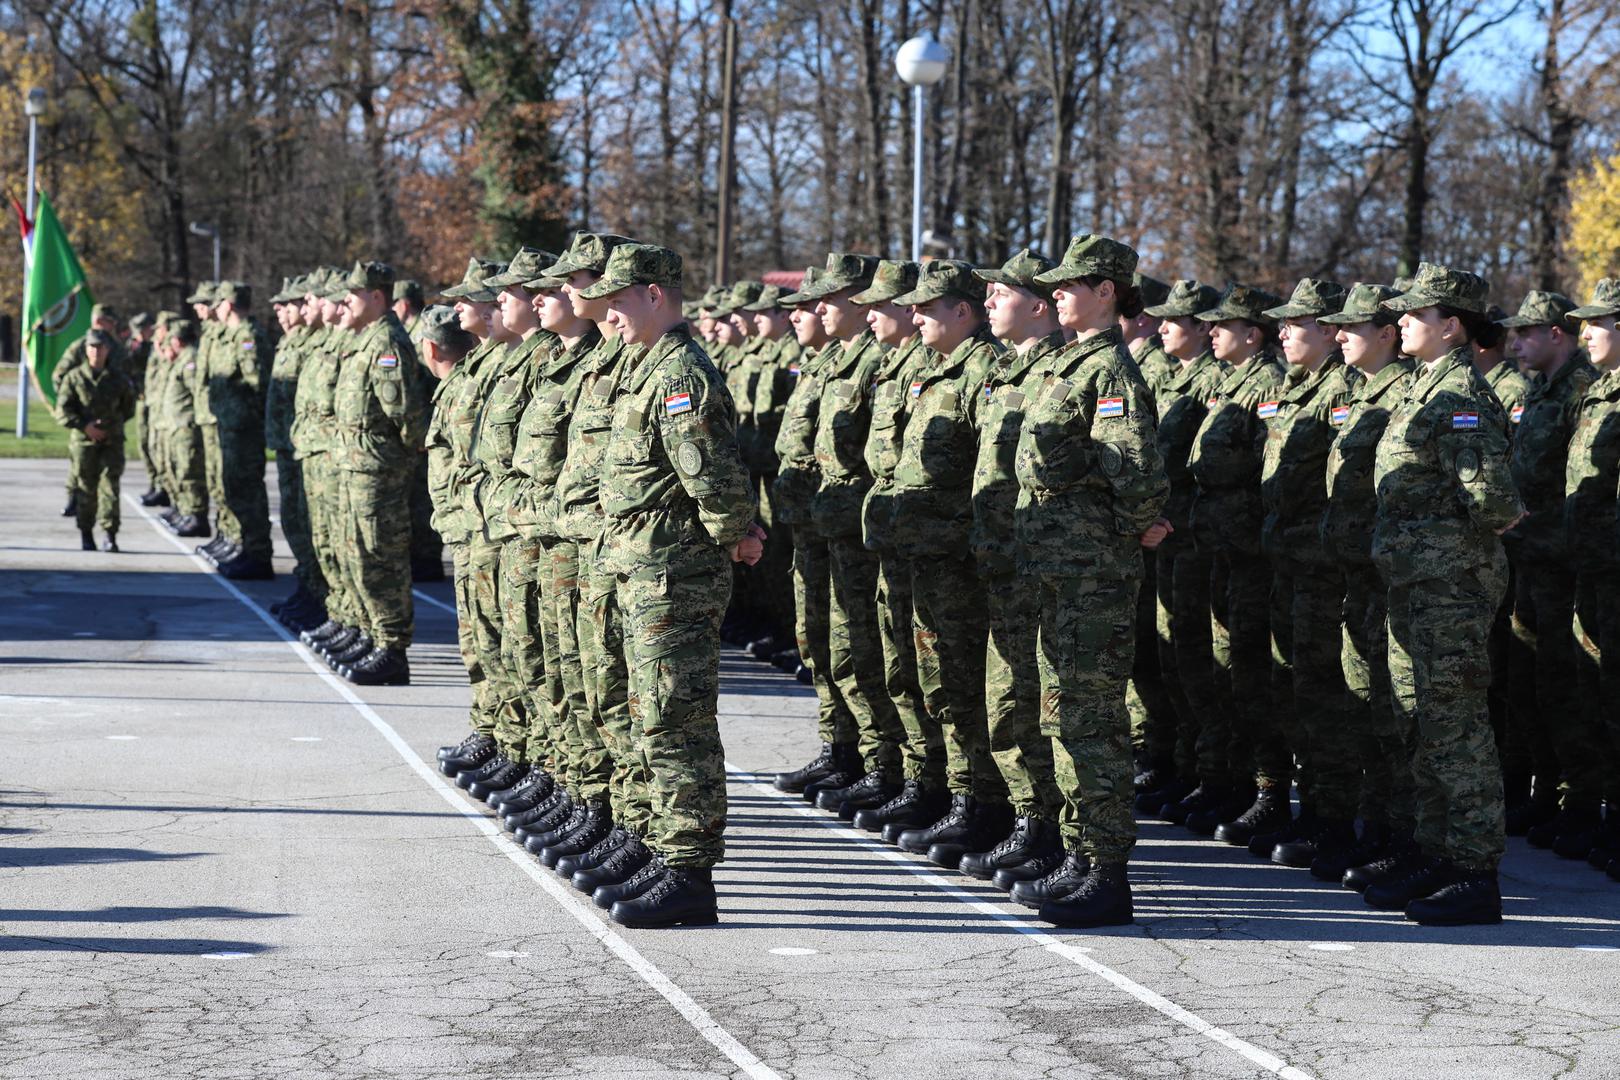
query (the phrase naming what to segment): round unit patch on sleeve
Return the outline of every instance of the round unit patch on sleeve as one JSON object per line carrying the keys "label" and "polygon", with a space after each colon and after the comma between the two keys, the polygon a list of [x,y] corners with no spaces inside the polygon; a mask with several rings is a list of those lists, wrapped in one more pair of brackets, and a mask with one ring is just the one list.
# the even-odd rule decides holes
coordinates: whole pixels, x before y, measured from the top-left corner
{"label": "round unit patch on sleeve", "polygon": [[1099,446],[1099,455],[1100,465],[1105,475],[1112,477],[1118,476],[1124,468],[1124,455],[1120,447],[1112,443],[1104,443]]}
{"label": "round unit patch on sleeve", "polygon": [[702,451],[696,443],[691,441],[683,441],[676,448],[676,464],[683,473],[691,477],[699,476],[702,472],[704,467],[704,460]]}
{"label": "round unit patch on sleeve", "polygon": [[1479,477],[1481,469],[1481,462],[1478,452],[1471,448],[1464,448],[1457,453],[1456,460],[1456,472],[1458,479],[1464,483],[1471,483]]}

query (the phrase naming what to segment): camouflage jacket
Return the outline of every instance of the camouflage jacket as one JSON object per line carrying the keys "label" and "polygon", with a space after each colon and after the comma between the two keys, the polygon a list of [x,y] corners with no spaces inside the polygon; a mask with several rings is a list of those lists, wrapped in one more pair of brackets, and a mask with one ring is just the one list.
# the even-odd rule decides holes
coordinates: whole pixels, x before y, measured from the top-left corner
{"label": "camouflage jacket", "polygon": [[425,436],[426,406],[414,348],[395,315],[390,311],[358,333],[353,349],[342,362],[334,390],[334,463],[345,471],[388,474],[406,481],[416,466],[416,456],[422,449]]}
{"label": "camouflage jacket", "polygon": [[1046,367],[1067,345],[1061,332],[1054,332],[1037,341],[1022,355],[1014,349],[1004,351],[984,382],[978,415],[977,446],[971,490],[972,518],[968,544],[983,574],[1005,576],[1016,572],[1015,516],[1020,488],[1016,470],[1016,453],[1028,403],[1045,377]]}
{"label": "camouflage jacket", "polygon": [[[82,337],[69,346],[59,358],[51,376],[53,394],[58,395],[67,375],[73,371],[87,364],[86,339]],[[124,371],[128,364],[128,354],[124,345],[115,336],[106,370]]]}
{"label": "camouflage jacket", "polygon": [[567,419],[566,456],[557,478],[549,507],[545,513],[557,535],[584,544],[600,537],[603,519],[600,497],[600,472],[611,434],[617,390],[624,372],[634,365],[641,349],[628,346],[616,336],[601,340],[591,354],[580,363],[578,393]]}
{"label": "camouflage jacket", "polygon": [[195,346],[185,346],[173,361],[165,361],[159,410],[164,430],[175,430],[196,425],[194,404],[198,380]]}
{"label": "camouflage jacket", "polygon": [[206,370],[208,408],[215,422],[239,430],[253,431],[262,430],[264,418],[264,399],[271,350],[265,332],[253,318],[244,318],[234,327],[221,324],[208,358]]}
{"label": "camouflage jacket", "polygon": [[526,338],[512,345],[488,371],[491,377],[486,381],[470,447],[471,462],[467,476],[475,485],[471,493],[483,520],[485,537],[494,543],[515,537],[519,532],[506,516],[521,480],[513,466],[521,419],[531,399],[531,390],[539,371],[550,361],[552,348],[559,342],[555,335],[539,329]]}
{"label": "camouflage jacket", "polygon": [[1156,410],[1158,398],[1171,380],[1175,379],[1181,368],[1181,364],[1164,350],[1162,340],[1158,334],[1154,334],[1138,342],[1129,350],[1132,357],[1136,362],[1144,382],[1154,395]]}
{"label": "camouflage jacket", "polygon": [[1615,536],[1620,519],[1617,513],[1617,489],[1620,485],[1620,370],[1605,371],[1590,385],[1579,404],[1576,422],[1568,450],[1565,477],[1564,524],[1570,546],[1582,568],[1591,564],[1611,571],[1620,568],[1620,537]]}
{"label": "camouflage jacket", "polygon": [[300,460],[334,449],[333,417],[335,388],[342,360],[354,346],[356,335],[337,327],[321,327],[305,338],[303,359],[294,398],[294,417],[290,432],[290,440]]}
{"label": "camouflage jacket", "polygon": [[625,373],[615,404],[611,433],[601,470],[600,497],[605,519],[599,548],[604,568],[620,575],[648,568],[663,568],[674,574],[711,563],[714,547],[727,548],[743,538],[755,515],[747,474],[736,447],[733,405],[723,379],[684,325],[669,331],[642,353],[634,368]]}
{"label": "camouflage jacket", "polygon": [[1510,436],[1516,435],[1524,410],[1525,401],[1530,389],[1530,381],[1510,362],[1504,360],[1483,376],[1489,388],[1501,406],[1510,423]]}
{"label": "camouflage jacket", "polygon": [[751,382],[758,372],[757,358],[762,350],[768,350],[773,343],[763,338],[751,336],[732,347],[728,365],[722,369],[729,392],[735,404],[738,447],[746,462],[753,454],[753,446],[756,436],[752,410],[753,404]]}
{"label": "camouflage jacket", "polygon": [[1178,364],[1178,369],[1164,381],[1156,396],[1158,423],[1156,439],[1172,488],[1164,513],[1176,531],[1166,538],[1159,550],[1164,551],[1191,545],[1190,517],[1197,487],[1189,462],[1193,442],[1208,412],[1208,402],[1231,369],[1207,350],[1188,364]]}
{"label": "camouflage jacket", "polygon": [[1324,480],[1331,448],[1338,431],[1348,417],[1350,402],[1361,380],[1336,349],[1314,374],[1301,367],[1291,369],[1287,387],[1279,401],[1276,415],[1266,421],[1267,437],[1262,463],[1261,495],[1266,514],[1262,528],[1262,550],[1275,562],[1303,566],[1321,563],[1320,522],[1327,498]]}
{"label": "camouflage jacket", "polygon": [[745,462],[753,473],[765,476],[775,475],[778,467],[775,445],[779,432],[784,406],[796,379],[789,369],[797,366],[800,349],[794,335],[790,333],[779,339],[771,341],[748,359],[749,376],[746,383],[749,400],[747,408],[752,424],[752,437],[742,446]]}
{"label": "camouflage jacket", "polygon": [[1482,377],[1474,369],[1470,350],[1464,346],[1416,374],[1408,396],[1396,408],[1375,451],[1374,481],[1378,504],[1372,555],[1391,587],[1450,576],[1465,570],[1488,566],[1505,573],[1505,555],[1496,531],[1509,525],[1523,508],[1508,465],[1508,421]]}
{"label": "camouflage jacket", "polygon": [[157,431],[167,430],[170,426],[164,417],[163,404],[167,383],[173,372],[173,364],[154,348],[148,362],[146,378],[142,395],[146,404],[146,414],[143,422],[149,430]]}
{"label": "camouflage jacket", "polygon": [[860,536],[863,502],[872,482],[863,457],[871,418],[871,382],[887,350],[870,331],[865,331],[844,344],[834,359],[831,353],[823,373],[814,451],[821,482],[809,506],[817,534],[827,537],[847,538]]}
{"label": "camouflage jacket", "polygon": [[467,543],[472,531],[462,497],[455,487],[455,478],[460,468],[456,448],[450,434],[446,420],[449,413],[448,404],[459,392],[467,375],[465,362],[456,364],[439,383],[433,395],[431,415],[425,440],[425,449],[428,456],[428,483],[430,500],[433,507],[431,523],[446,544]]}
{"label": "camouflage jacket", "polygon": [[1567,566],[1572,558],[1564,528],[1564,485],[1570,440],[1578,420],[1581,399],[1599,374],[1582,351],[1574,354],[1550,379],[1541,373],[1532,380],[1512,442],[1509,468],[1530,516],[1502,538],[1511,554],[1541,561],[1552,560]]}
{"label": "camouflage jacket", "polygon": [[108,365],[97,371],[86,363],[67,374],[56,394],[55,417],[60,425],[70,430],[69,442],[76,446],[95,445],[83,429],[92,422],[97,422],[109,433],[109,444],[122,449],[124,441],[124,423],[133,417],[135,408],[135,393],[133,384],[123,372],[114,370]]}
{"label": "camouflage jacket", "polygon": [[863,503],[862,516],[863,545],[871,549],[893,553],[889,535],[893,520],[893,501],[894,473],[901,455],[911,384],[932,361],[933,353],[915,334],[901,345],[886,352],[871,385],[871,419],[863,457],[874,481]]}
{"label": "camouflage jacket", "polygon": [[300,373],[305,357],[304,346],[311,333],[310,328],[301,326],[295,328],[279,341],[275,349],[265,401],[265,431],[266,447],[281,452],[292,452],[291,431],[294,419],[296,395]]}
{"label": "camouflage jacket", "polygon": [[1398,356],[1370,379],[1364,379],[1357,388],[1344,419],[1340,423],[1328,457],[1325,488],[1327,500],[1320,519],[1319,536],[1323,552],[1332,560],[1363,566],[1370,564],[1377,504],[1373,480],[1375,451],[1393,412],[1407,394],[1413,378],[1413,360]]}
{"label": "camouflage jacket", "polygon": [[808,536],[815,534],[810,512],[810,503],[820,483],[820,474],[816,459],[815,448],[825,371],[840,355],[844,343],[832,340],[813,356],[801,356],[792,391],[785,404],[775,448],[780,469],[772,487],[784,522],[800,526]]}
{"label": "camouflage jacket", "polygon": [[482,509],[475,495],[477,482],[482,476],[482,469],[472,456],[484,400],[503,367],[510,349],[509,343],[489,339],[479,343],[456,367],[462,374],[453,392],[441,395],[434,409],[436,418],[442,411],[445,435],[450,447],[451,478],[450,489],[460,502],[467,529],[474,534],[483,535]]}
{"label": "camouflage jacket", "polygon": [[1159,518],[1170,491],[1157,444],[1151,396],[1114,327],[1070,345],[1050,361],[1045,378],[1027,408],[1015,456],[1020,492],[1015,519],[1021,573],[1079,575],[1107,580],[1138,579],[1144,570],[1139,536]]}
{"label": "camouflage jacket", "polygon": [[568,431],[571,414],[575,412],[581,385],[591,356],[601,344],[601,336],[595,325],[570,347],[558,340],[535,372],[529,402],[520,419],[512,465],[516,478],[516,489],[507,501],[506,519],[523,537],[554,539],[559,535],[551,516],[555,508],[555,489],[568,455]]}
{"label": "camouflage jacket", "polygon": [[1208,412],[1194,438],[1187,463],[1199,487],[1188,520],[1199,550],[1211,552],[1224,549],[1259,556],[1264,511],[1260,491],[1260,477],[1267,433],[1265,420],[1276,413],[1285,372],[1282,364],[1271,351],[1262,351],[1237,368],[1231,369],[1205,402]]}
{"label": "camouflage jacket", "polygon": [[153,341],[137,341],[134,346],[128,350],[128,364],[125,372],[130,378],[138,396],[145,396],[148,371],[154,354]]}
{"label": "camouflage jacket", "polygon": [[224,328],[222,324],[211,319],[201,323],[196,353],[199,376],[196,409],[197,423],[205,426],[217,423],[211,407],[211,373],[213,369],[213,355],[217,349]]}

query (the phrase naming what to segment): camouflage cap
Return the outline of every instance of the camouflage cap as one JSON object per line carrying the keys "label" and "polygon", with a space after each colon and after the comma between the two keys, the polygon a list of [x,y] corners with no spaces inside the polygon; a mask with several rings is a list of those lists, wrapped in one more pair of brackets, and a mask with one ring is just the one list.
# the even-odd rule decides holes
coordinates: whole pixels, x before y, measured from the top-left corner
{"label": "camouflage cap", "polygon": [[347,291],[370,290],[380,290],[391,296],[394,279],[394,271],[390,265],[377,261],[358,261],[344,279],[344,287]]}
{"label": "camouflage cap", "polygon": [[1141,298],[1144,308],[1149,305],[1157,305],[1165,303],[1168,298],[1170,286],[1158,279],[1137,272],[1133,277],[1132,283],[1137,289]]}
{"label": "camouflage cap", "polygon": [[453,307],[446,305],[434,305],[424,309],[416,326],[416,332],[423,341],[431,341],[447,348],[469,350],[477,341],[472,334],[461,327],[457,313]]}
{"label": "camouflage cap", "polygon": [[1346,294],[1345,288],[1341,284],[1328,280],[1305,277],[1297,283],[1287,303],[1269,309],[1264,313],[1274,319],[1307,318],[1334,314],[1342,309]]}
{"label": "camouflage cap", "polygon": [[156,317],[156,324],[161,328],[167,329],[175,322],[183,318],[176,312],[169,310],[161,310]]}
{"label": "camouflage cap", "polygon": [[412,279],[397,279],[394,284],[391,296],[393,302],[405,301],[416,304],[422,304],[424,299],[423,287],[419,282]]}
{"label": "camouflage cap", "polygon": [[613,234],[578,232],[574,236],[568,249],[543,271],[545,276],[556,278],[564,278],[577,271],[591,271],[599,274],[604,272],[611,252],[618,246],[636,242],[629,238]]}
{"label": "camouflage cap", "polygon": [[890,301],[915,289],[918,281],[920,268],[917,263],[899,260],[881,260],[875,270],[870,286],[851,297],[851,302],[862,305],[873,305]]}
{"label": "camouflage cap", "polygon": [[729,291],[720,285],[713,285],[706,290],[695,303],[696,310],[702,315],[713,317],[723,303]]}
{"label": "camouflage cap", "polygon": [[302,293],[294,291],[302,279],[291,277],[283,277],[281,289],[269,298],[269,304],[283,304],[302,297]]}
{"label": "camouflage cap", "polygon": [[155,325],[155,318],[150,314],[142,312],[137,314],[129,320],[128,326],[132,332],[138,332],[147,328]]}
{"label": "camouflage cap", "polygon": [[780,299],[785,295],[784,291],[780,286],[773,284],[767,284],[763,288],[759,297],[756,301],[747,305],[739,310],[755,313],[763,313],[781,309]]}
{"label": "camouflage cap", "polygon": [[912,291],[893,298],[891,302],[901,306],[923,305],[940,298],[951,298],[982,305],[986,294],[986,283],[973,273],[974,269],[972,263],[956,260],[931,260],[920,267],[916,286]]}
{"label": "camouflage cap", "polygon": [[460,283],[444,290],[441,294],[441,298],[454,299],[464,299],[476,303],[494,303],[499,295],[486,285],[487,279],[501,273],[505,268],[505,264],[489,260],[482,260],[475,256],[469,259],[463,278]]}
{"label": "camouflage cap", "polygon": [[1470,313],[1484,315],[1490,286],[1481,276],[1469,272],[1450,269],[1441,265],[1422,262],[1405,291],[1384,303],[1384,308],[1399,313],[1435,306],[1444,306]]}
{"label": "camouflage cap", "polygon": [[616,246],[610,254],[600,280],[577,294],[586,299],[603,298],[635,285],[657,285],[664,288],[680,289],[683,281],[683,269],[681,256],[669,248],[656,245],[632,243]]}
{"label": "camouflage cap", "polygon": [[214,283],[209,281],[199,282],[194,292],[185,301],[189,304],[211,304],[215,301],[214,292]]}
{"label": "camouflage cap", "polygon": [[238,281],[223,281],[218,284],[215,291],[215,302],[228,302],[237,307],[246,307],[251,305],[252,297],[251,286],[244,282]]}
{"label": "camouflage cap", "polygon": [[1534,326],[1560,326],[1568,328],[1571,314],[1576,308],[1574,301],[1560,293],[1533,289],[1525,297],[1517,313],[1513,316],[1498,320],[1498,325],[1508,328],[1522,328]]}
{"label": "camouflage cap", "polygon": [[1327,325],[1352,325],[1364,322],[1372,322],[1382,325],[1392,325],[1396,320],[1395,315],[1382,307],[1383,303],[1399,294],[1391,287],[1375,283],[1356,283],[1346,296],[1340,312],[1319,316],[1317,322]]}
{"label": "camouflage cap", "polygon": [[1144,308],[1144,314],[1163,319],[1193,317],[1218,305],[1220,301],[1220,293],[1212,286],[1203,284],[1194,279],[1178,279],[1168,290],[1166,297],[1158,303]]}
{"label": "camouflage cap", "polygon": [[555,254],[524,245],[514,255],[503,272],[489,276],[483,282],[484,287],[498,291],[513,286],[525,287],[525,281],[544,277],[549,266],[557,260]]}
{"label": "camouflage cap", "polygon": [[1579,319],[1593,319],[1620,314],[1620,278],[1603,278],[1594,287],[1591,299],[1588,304],[1575,308],[1568,313],[1569,317]]}
{"label": "camouflage cap", "polygon": [[1397,294],[1405,293],[1410,290],[1414,279],[1409,275],[1405,276],[1398,276],[1392,281],[1391,285]]}
{"label": "camouflage cap", "polygon": [[1280,298],[1266,291],[1238,283],[1229,285],[1212,308],[1196,313],[1195,318],[1207,322],[1219,322],[1229,320],[1244,320],[1263,327],[1275,326],[1275,320],[1267,311],[1280,303]]}
{"label": "camouflage cap", "polygon": [[1053,286],[1087,277],[1102,277],[1122,284],[1132,282],[1139,255],[1133,248],[1107,237],[1090,234],[1081,234],[1073,238],[1060,263],[1053,268],[1036,276],[1036,283]]}
{"label": "camouflage cap", "polygon": [[115,338],[110,332],[97,328],[93,328],[86,333],[85,338],[87,346],[93,346],[110,347],[114,344]]}
{"label": "camouflage cap", "polygon": [[744,281],[736,282],[715,313],[723,317],[732,315],[758,300],[764,289],[763,281]]}
{"label": "camouflage cap", "polygon": [[112,305],[99,303],[92,306],[91,315],[92,321],[106,319],[114,321],[118,321],[119,317],[115,308]]}
{"label": "camouflage cap", "polygon": [[784,294],[779,301],[782,307],[793,308],[811,302],[813,298],[808,294],[819,281],[823,273],[820,268],[811,266],[806,268],[797,291]]}
{"label": "camouflage cap", "polygon": [[1035,277],[1051,270],[1054,264],[1049,258],[1027,246],[1014,254],[998,268],[978,268],[973,271],[974,276],[987,283],[1004,285],[1022,289],[1050,298],[1051,290],[1049,285],[1037,283]]}
{"label": "camouflage cap", "polygon": [[814,283],[807,287],[802,286],[797,295],[806,300],[818,300],[848,289],[863,290],[870,286],[878,264],[881,260],[875,256],[851,253],[835,252],[828,254],[825,267]]}
{"label": "camouflage cap", "polygon": [[521,283],[521,287],[532,292],[549,292],[561,289],[566,283],[566,279],[562,277],[547,276],[543,271],[540,276],[526,280]]}

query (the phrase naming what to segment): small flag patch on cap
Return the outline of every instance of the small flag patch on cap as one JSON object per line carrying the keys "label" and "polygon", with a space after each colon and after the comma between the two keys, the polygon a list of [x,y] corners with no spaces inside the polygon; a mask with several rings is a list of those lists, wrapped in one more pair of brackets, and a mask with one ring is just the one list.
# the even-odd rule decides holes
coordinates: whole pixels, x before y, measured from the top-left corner
{"label": "small flag patch on cap", "polygon": [[1330,422],[1334,427],[1341,426],[1348,420],[1350,413],[1350,406],[1338,406],[1331,409]]}
{"label": "small flag patch on cap", "polygon": [[396,355],[385,355],[378,358],[378,366],[384,368],[395,368],[399,364]]}
{"label": "small flag patch on cap", "polygon": [[1521,404],[1512,408],[1510,418],[1512,423],[1517,424],[1521,423],[1524,408]]}
{"label": "small flag patch on cap", "polygon": [[1452,418],[1452,430],[1466,430],[1477,429],[1479,425],[1479,414],[1475,412],[1454,412]]}
{"label": "small flag patch on cap", "polygon": [[1269,419],[1275,417],[1279,410],[1279,401],[1260,402],[1257,408],[1257,415],[1262,419]]}
{"label": "small flag patch on cap", "polygon": [[1097,418],[1114,418],[1123,417],[1126,413],[1125,399],[1121,397],[1106,397],[1098,399]]}
{"label": "small flag patch on cap", "polygon": [[683,392],[665,397],[664,404],[668,415],[679,415],[692,409],[691,393]]}

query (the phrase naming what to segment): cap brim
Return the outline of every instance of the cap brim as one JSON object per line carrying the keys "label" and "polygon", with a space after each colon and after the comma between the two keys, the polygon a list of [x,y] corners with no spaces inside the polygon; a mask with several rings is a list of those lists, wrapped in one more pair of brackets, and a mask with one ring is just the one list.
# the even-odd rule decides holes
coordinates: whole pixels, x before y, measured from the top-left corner
{"label": "cap brim", "polygon": [[1328,313],[1324,312],[1317,312],[1303,305],[1289,304],[1264,310],[1263,314],[1270,318],[1278,320],[1293,318],[1319,318]]}
{"label": "cap brim", "polygon": [[496,290],[514,285],[521,286],[528,276],[526,273],[515,273],[507,272],[484,279],[483,287]]}
{"label": "cap brim", "polygon": [[527,280],[521,283],[521,287],[531,291],[552,291],[561,289],[566,282],[565,277],[543,276]]}
{"label": "cap brim", "polygon": [[942,297],[947,294],[918,288],[891,298],[890,302],[903,307],[920,306]]}
{"label": "cap brim", "polygon": [[1086,272],[1078,267],[1069,265],[1059,265],[1059,266],[1034,276],[1033,281],[1037,284],[1050,287],[1077,280],[1086,276]]}
{"label": "cap brim", "polygon": [[1570,310],[1568,317],[1585,320],[1620,315],[1620,305],[1612,306],[1594,304],[1580,307]]}
{"label": "cap brim", "polygon": [[1449,306],[1483,316],[1484,311],[1474,311],[1449,299],[1422,292],[1407,292],[1383,302],[1380,307],[1393,312],[1402,313],[1430,307]]}
{"label": "cap brim", "polygon": [[599,299],[613,295],[638,283],[634,282],[624,282],[602,279],[583,290],[578,294],[585,299]]}
{"label": "cap brim", "polygon": [[1364,322],[1373,322],[1377,320],[1379,312],[1353,312],[1341,311],[1341,312],[1317,316],[1318,323],[1326,325],[1353,325]]}
{"label": "cap brim", "polygon": [[1163,304],[1144,308],[1143,313],[1149,316],[1157,318],[1175,318],[1195,316],[1199,313],[1194,310],[1182,309],[1169,304]]}
{"label": "cap brim", "polygon": [[579,270],[590,270],[594,268],[574,263],[564,258],[559,258],[555,263],[548,267],[543,268],[540,273],[545,277],[564,278]]}
{"label": "cap brim", "polygon": [[1515,315],[1497,321],[1497,325],[1507,329],[1524,328],[1539,325],[1551,325],[1541,320],[1527,318]]}
{"label": "cap brim", "polygon": [[764,313],[773,311],[777,309],[781,299],[776,300],[762,300],[745,306],[740,310],[752,313]]}
{"label": "cap brim", "polygon": [[874,288],[869,288],[853,295],[850,299],[852,303],[860,305],[872,305],[892,301],[900,294]]}

